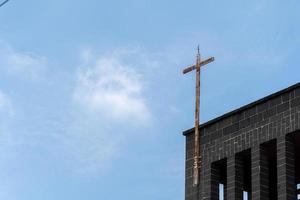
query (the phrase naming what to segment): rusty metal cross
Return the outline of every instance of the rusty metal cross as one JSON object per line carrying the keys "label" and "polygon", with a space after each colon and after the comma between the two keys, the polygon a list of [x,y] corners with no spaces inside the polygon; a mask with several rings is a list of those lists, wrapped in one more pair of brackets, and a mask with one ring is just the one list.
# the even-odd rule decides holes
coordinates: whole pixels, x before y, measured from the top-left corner
{"label": "rusty metal cross", "polygon": [[196,93],[195,120],[195,134],[194,139],[195,143],[194,154],[194,162],[193,181],[193,186],[197,186],[199,183],[199,177],[201,164],[200,145],[200,132],[199,128],[200,114],[200,77],[201,67],[205,65],[214,61],[214,57],[211,57],[203,61],[201,61],[200,51],[198,45],[198,49],[196,60],[196,64],[193,65],[188,67],[183,70],[183,74],[185,74],[194,70],[196,70]]}

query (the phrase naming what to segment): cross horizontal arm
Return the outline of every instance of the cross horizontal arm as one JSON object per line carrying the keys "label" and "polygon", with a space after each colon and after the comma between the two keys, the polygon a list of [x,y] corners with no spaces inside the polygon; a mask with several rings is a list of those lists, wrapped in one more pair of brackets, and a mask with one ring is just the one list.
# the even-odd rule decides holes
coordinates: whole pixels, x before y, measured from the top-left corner
{"label": "cross horizontal arm", "polygon": [[183,74],[185,74],[196,69],[196,65],[191,65],[193,66],[188,67],[183,70]]}
{"label": "cross horizontal arm", "polygon": [[[201,62],[200,63],[200,67],[201,67],[209,63],[214,61],[214,57],[210,57],[210,58],[205,60]],[[191,65],[193,66],[190,66],[186,68],[183,70],[183,74],[185,74],[191,71],[196,69],[196,65]]]}

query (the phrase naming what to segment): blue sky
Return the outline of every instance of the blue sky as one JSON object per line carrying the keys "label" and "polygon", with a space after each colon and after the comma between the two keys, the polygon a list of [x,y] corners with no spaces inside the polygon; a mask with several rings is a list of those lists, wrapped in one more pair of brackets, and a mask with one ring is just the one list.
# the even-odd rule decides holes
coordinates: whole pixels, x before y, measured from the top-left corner
{"label": "blue sky", "polygon": [[300,0],[281,1],[277,0],[230,1],[162,1],[154,0],[98,1],[94,0],[86,1],[55,0],[47,1],[20,1],[12,0],[0,9],[0,195],[0,199],[21,200],[87,200],[139,199],[148,200],[182,200],[184,196],[184,138],[181,131],[193,127],[194,99],[194,75],[182,75],[181,70],[195,61],[196,45],[200,45],[202,57],[215,56],[216,61],[202,70],[201,122],[206,121],[293,84],[299,82],[300,44]]}

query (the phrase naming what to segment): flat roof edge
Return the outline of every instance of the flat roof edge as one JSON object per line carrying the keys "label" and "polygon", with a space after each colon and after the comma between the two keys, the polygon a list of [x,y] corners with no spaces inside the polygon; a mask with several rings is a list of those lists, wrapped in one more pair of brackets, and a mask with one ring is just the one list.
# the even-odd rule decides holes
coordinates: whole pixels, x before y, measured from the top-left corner
{"label": "flat roof edge", "polygon": [[[206,122],[202,124],[200,124],[200,128],[203,128],[207,126],[217,122],[232,115],[236,114],[243,111],[256,105],[267,101],[283,94],[293,90],[300,87],[300,82],[279,91],[264,97],[251,103],[245,105],[241,107],[229,112],[222,115]],[[195,128],[193,126],[193,128],[183,131],[182,135],[183,134],[185,136],[191,133],[193,133]]]}

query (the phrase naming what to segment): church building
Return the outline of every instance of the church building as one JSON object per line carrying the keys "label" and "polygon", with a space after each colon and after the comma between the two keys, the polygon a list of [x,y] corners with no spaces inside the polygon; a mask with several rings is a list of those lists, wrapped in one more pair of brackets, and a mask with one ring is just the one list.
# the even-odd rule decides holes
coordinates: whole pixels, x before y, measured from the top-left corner
{"label": "church building", "polygon": [[199,181],[198,185],[193,185],[193,169],[195,146],[194,136],[195,132],[195,128],[182,132],[186,139],[185,182],[185,200],[295,200],[300,199],[300,86],[300,82],[290,87],[268,96],[200,125],[199,129],[200,135],[200,151],[201,159]]}

